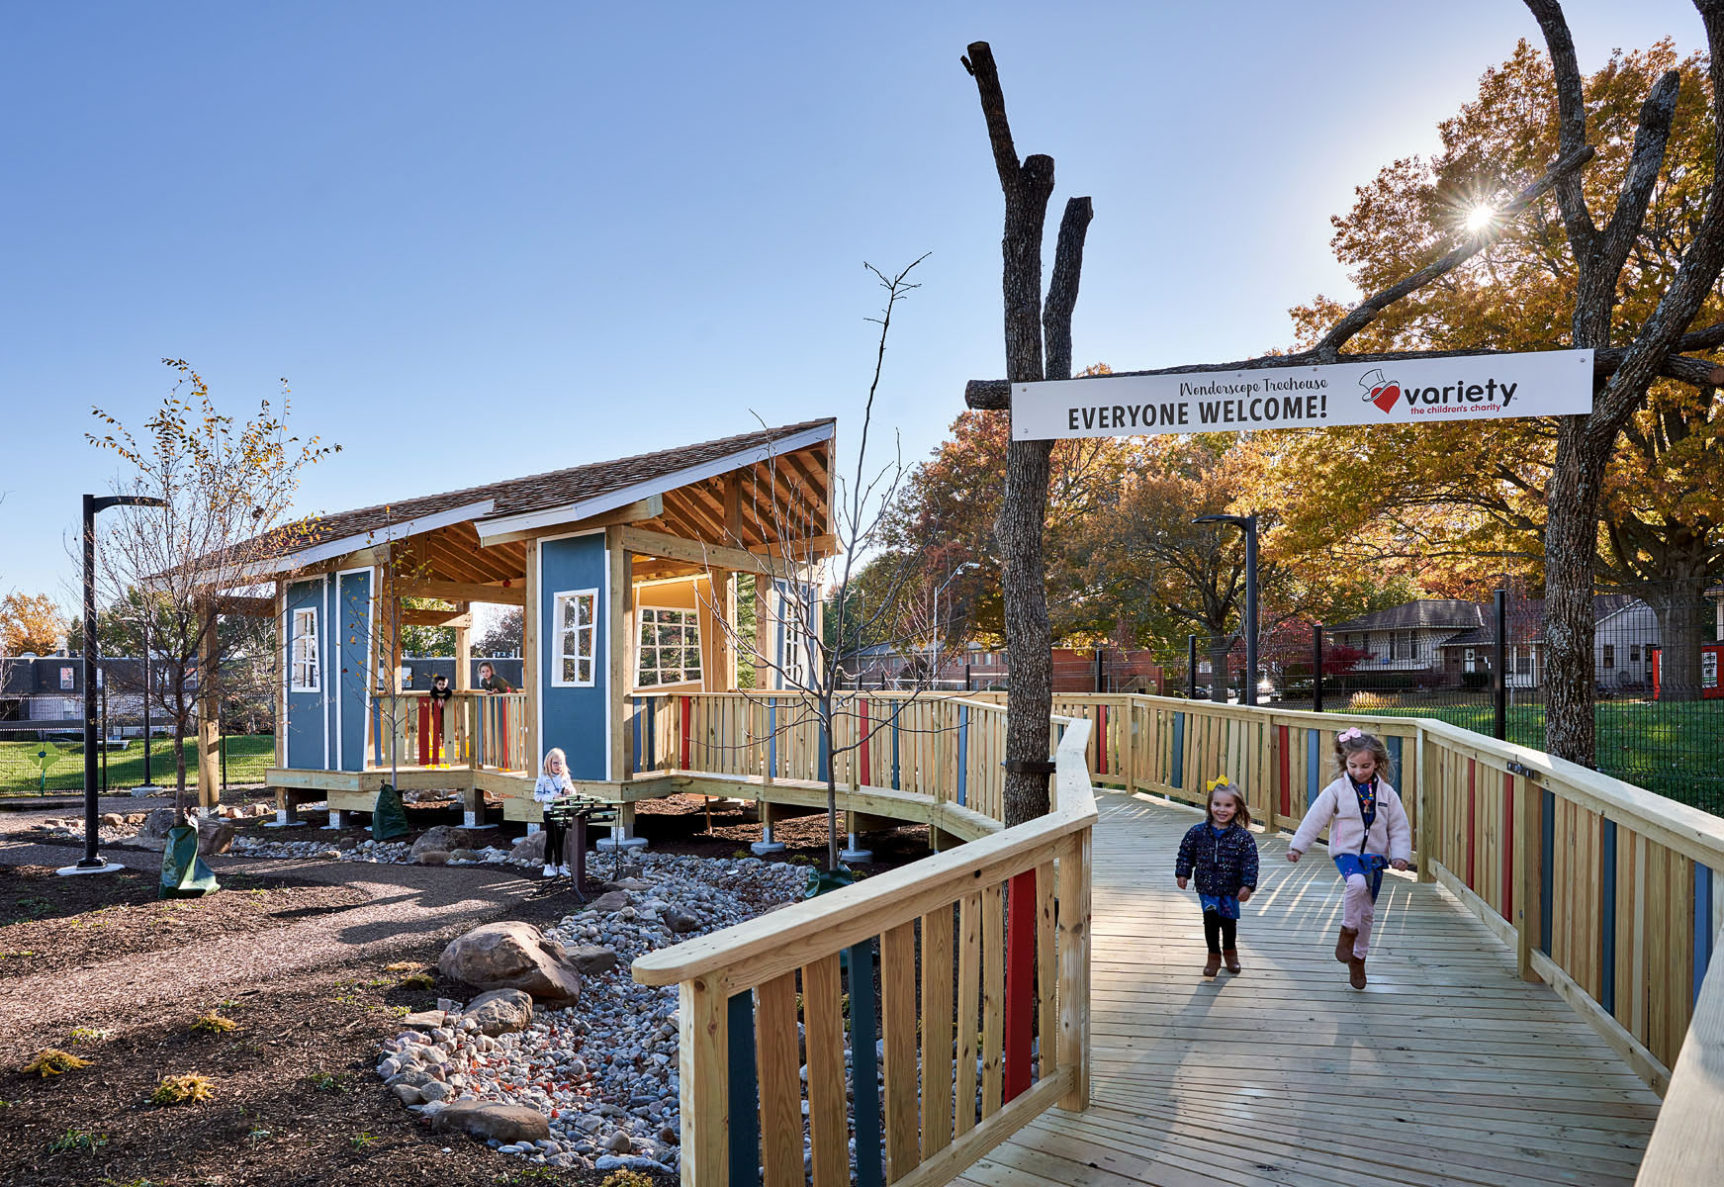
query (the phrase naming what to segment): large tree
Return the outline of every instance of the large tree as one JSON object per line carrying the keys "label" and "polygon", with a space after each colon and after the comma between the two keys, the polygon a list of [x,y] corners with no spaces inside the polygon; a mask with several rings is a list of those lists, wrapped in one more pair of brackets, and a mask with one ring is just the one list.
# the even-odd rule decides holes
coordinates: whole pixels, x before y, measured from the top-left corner
{"label": "large tree", "polygon": [[[1282,545],[1343,556],[1359,563],[1423,561],[1427,581],[1466,588],[1509,569],[1539,583],[1558,428],[1546,420],[1510,420],[1480,425],[1390,426],[1260,435],[1247,467],[1254,496],[1280,508],[1287,526]],[[1724,485],[1723,404],[1712,391],[1661,379],[1626,425],[1604,479],[1598,583],[1645,598],[1658,611],[1665,648],[1665,696],[1698,695],[1701,593],[1724,548],[1716,491]],[[1334,249],[1361,289],[1379,288],[1448,247],[1469,222],[1488,220],[1499,195],[1559,151],[1551,60],[1522,41],[1505,64],[1484,74],[1477,98],[1439,126],[1443,148],[1432,160],[1401,159],[1382,170],[1335,225]],[[1596,196],[1619,188],[1633,158],[1636,109],[1670,70],[1681,78],[1664,167],[1631,253],[1634,281],[1619,292],[1613,321],[1626,334],[1649,317],[1700,229],[1713,135],[1705,59],[1698,55],[1680,62],[1668,41],[1643,52],[1617,55],[1587,80],[1585,90],[1599,129],[1584,187]],[[1555,197],[1547,194],[1474,259],[1388,309],[1358,336],[1370,349],[1455,349],[1486,340],[1507,348],[1536,350],[1564,340],[1580,278]],[[1343,312],[1339,303],[1321,297],[1293,312],[1306,345]],[[1701,315],[1715,321],[1724,307],[1714,295]]]}
{"label": "large tree", "polygon": [[67,636],[67,623],[57,604],[46,594],[27,595],[15,592],[0,600],[0,655],[16,657],[26,652],[42,655],[52,653]]}

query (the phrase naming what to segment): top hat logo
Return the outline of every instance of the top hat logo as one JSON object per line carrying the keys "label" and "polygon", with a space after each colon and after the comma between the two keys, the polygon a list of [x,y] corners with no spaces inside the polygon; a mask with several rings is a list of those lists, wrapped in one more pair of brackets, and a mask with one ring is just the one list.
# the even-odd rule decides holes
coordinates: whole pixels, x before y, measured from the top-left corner
{"label": "top hat logo", "polygon": [[1398,381],[1386,380],[1382,369],[1373,369],[1359,380],[1360,387],[1366,389],[1361,400],[1372,402],[1384,413],[1389,413],[1402,394]]}

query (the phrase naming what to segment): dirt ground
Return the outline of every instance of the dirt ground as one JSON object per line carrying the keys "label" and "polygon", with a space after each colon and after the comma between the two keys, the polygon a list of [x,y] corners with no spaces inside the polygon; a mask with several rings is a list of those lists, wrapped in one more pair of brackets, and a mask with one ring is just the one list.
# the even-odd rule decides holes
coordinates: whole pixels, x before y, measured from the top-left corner
{"label": "dirt ground", "polygon": [[[449,938],[482,922],[509,917],[548,926],[579,907],[569,886],[491,869],[212,859],[225,890],[206,899],[160,902],[155,895],[158,854],[118,847],[104,851],[133,868],[109,876],[62,878],[52,868],[76,860],[77,848],[26,843],[28,815],[9,813],[0,822],[0,940],[0,995],[11,999],[0,1020],[0,1183],[142,1187],[275,1187],[561,1183],[597,1187],[604,1174],[540,1168],[460,1136],[432,1134],[387,1091],[373,1071],[381,1040],[399,1031],[398,1016],[467,992],[436,978],[435,960]],[[737,805],[705,804],[698,796],[640,805],[637,829],[657,851],[733,858],[761,834]],[[823,815],[781,822],[775,832],[788,846],[780,860],[823,861],[827,842]],[[926,829],[904,828],[867,837],[882,870],[926,854]],[[212,1100],[175,1105],[149,1103],[161,1078],[195,1073],[208,1077]],[[20,1071],[37,1051],[51,1045],[90,1061],[90,1066],[47,1079]],[[414,828],[459,822],[458,813],[408,808]],[[303,829],[277,833],[253,823],[245,829],[276,838],[333,837]],[[234,1023],[231,1031],[196,1025],[210,1012]],[[420,966],[434,979],[429,987],[401,985]],[[507,845],[521,827],[496,830],[492,843]],[[608,861],[600,860],[592,875],[608,877]]]}

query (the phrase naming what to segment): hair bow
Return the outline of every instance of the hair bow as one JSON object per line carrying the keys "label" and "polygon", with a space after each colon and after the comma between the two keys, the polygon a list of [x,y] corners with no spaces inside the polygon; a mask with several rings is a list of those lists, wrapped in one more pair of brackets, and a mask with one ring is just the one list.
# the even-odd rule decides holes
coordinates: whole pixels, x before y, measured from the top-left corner
{"label": "hair bow", "polygon": [[1337,742],[1344,742],[1361,738],[1365,735],[1362,730],[1355,726],[1348,729],[1337,734]]}
{"label": "hair bow", "polygon": [[1212,792],[1218,788],[1227,787],[1231,786],[1229,779],[1225,775],[1210,781],[1207,785],[1206,790]]}

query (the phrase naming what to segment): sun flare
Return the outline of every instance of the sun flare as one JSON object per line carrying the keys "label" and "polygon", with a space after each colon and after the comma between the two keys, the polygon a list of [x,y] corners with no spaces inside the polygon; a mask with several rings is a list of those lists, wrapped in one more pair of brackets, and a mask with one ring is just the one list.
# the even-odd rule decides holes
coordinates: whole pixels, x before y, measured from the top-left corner
{"label": "sun flare", "polygon": [[1465,218],[1465,227],[1470,233],[1477,234],[1489,229],[1495,224],[1497,217],[1497,210],[1489,204],[1479,204],[1472,207],[1468,212]]}

